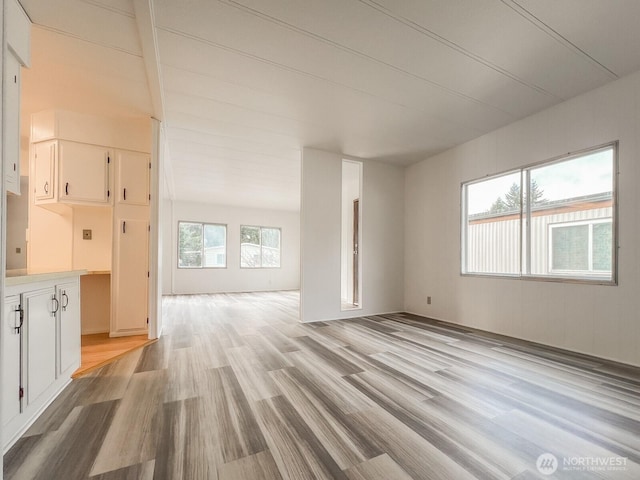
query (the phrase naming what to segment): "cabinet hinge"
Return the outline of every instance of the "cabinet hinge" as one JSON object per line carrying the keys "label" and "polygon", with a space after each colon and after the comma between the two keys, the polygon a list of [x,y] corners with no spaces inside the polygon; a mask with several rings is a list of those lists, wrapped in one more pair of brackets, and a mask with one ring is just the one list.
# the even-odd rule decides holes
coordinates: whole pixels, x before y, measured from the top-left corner
{"label": "cabinet hinge", "polygon": [[19,389],[19,399],[22,399],[24,396],[24,389],[25,388],[21,387]]}

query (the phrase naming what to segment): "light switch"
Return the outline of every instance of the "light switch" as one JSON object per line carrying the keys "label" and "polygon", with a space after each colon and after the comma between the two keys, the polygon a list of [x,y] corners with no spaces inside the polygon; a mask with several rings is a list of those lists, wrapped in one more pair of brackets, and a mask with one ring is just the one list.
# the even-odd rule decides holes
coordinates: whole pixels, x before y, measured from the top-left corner
{"label": "light switch", "polygon": [[92,238],[92,230],[88,229],[83,229],[83,240],[91,240]]}

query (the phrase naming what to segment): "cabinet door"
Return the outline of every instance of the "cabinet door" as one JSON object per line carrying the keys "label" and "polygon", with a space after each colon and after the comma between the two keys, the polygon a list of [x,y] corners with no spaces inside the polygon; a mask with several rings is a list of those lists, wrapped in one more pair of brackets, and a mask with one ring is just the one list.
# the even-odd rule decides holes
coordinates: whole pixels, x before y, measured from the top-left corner
{"label": "cabinet door", "polygon": [[119,203],[135,205],[149,205],[149,187],[150,155],[142,153],[127,151],[117,151],[117,181],[118,195],[117,199]]}
{"label": "cabinet door", "polygon": [[119,231],[116,242],[114,256],[115,263],[114,288],[112,311],[114,315],[114,324],[112,329],[120,333],[133,330],[147,329],[148,279],[148,222],[143,220],[120,219],[118,223]]}
{"label": "cabinet door", "polygon": [[55,296],[55,289],[52,287],[23,294],[23,307],[25,311],[25,322],[27,340],[26,344],[27,354],[26,376],[27,396],[28,405],[34,403],[38,398],[56,379],[56,315],[58,302]]}
{"label": "cabinet door", "polygon": [[80,365],[81,349],[81,332],[80,309],[80,294],[79,281],[64,284],[57,287],[57,296],[59,303],[59,342],[58,375],[59,375],[71,368],[77,369]]}
{"label": "cabinet door", "polygon": [[57,143],[55,141],[39,142],[32,145],[34,158],[34,175],[35,179],[33,183],[34,193],[36,202],[50,200],[54,198],[54,182],[55,164]]}
{"label": "cabinet door", "polygon": [[63,202],[98,203],[107,204],[109,200],[109,151],[105,147],[66,141],[59,141],[59,172],[58,195],[59,200]]}
{"label": "cabinet door", "polygon": [[10,52],[6,52],[6,56],[4,76],[5,88],[4,95],[4,118],[3,122],[4,134],[3,145],[4,149],[5,175],[5,184],[8,191],[20,195],[20,158],[20,64],[17,58]]}
{"label": "cabinet door", "polygon": [[2,326],[2,375],[1,379],[2,391],[1,399],[2,403],[2,425],[5,425],[19,414],[21,410],[20,390],[21,384],[21,339],[20,330],[15,327],[20,327],[20,317],[19,313],[20,299],[18,295],[5,297],[5,314]]}

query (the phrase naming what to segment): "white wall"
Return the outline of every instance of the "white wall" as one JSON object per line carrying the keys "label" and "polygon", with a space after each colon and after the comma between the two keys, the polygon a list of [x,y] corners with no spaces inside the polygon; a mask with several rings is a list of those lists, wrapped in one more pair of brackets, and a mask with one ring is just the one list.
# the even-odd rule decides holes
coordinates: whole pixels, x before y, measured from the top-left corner
{"label": "white wall", "polygon": [[403,195],[404,177],[402,168],[369,160],[363,161],[363,176],[361,210],[362,222],[361,226],[362,286],[361,298],[363,309],[341,312],[341,229],[342,155],[304,148],[302,162],[301,242],[302,255],[301,304],[302,321],[311,321],[344,318],[403,310],[403,269],[404,247],[403,222]]}
{"label": "white wall", "polygon": [[[91,271],[110,271],[112,267],[112,209],[105,207],[74,207],[73,211],[72,256],[72,270],[85,269]],[[92,240],[83,239],[84,229],[92,230]]]}
{"label": "white wall", "polygon": [[[637,298],[640,288],[640,218],[638,214],[640,169],[640,72],[580,96],[407,168],[406,173],[406,208],[405,307],[408,311],[431,317],[640,366],[640,327]],[[508,279],[465,277],[460,276],[460,186],[461,182],[552,158],[565,153],[602,144],[619,139],[619,239],[618,286],[604,286]],[[427,305],[426,296],[432,296],[433,304]]]}
{"label": "white wall", "polygon": [[[169,265],[163,264],[164,276],[171,274],[171,293],[178,294],[288,290],[300,288],[300,216],[298,212],[278,211],[221,206],[186,202],[172,202],[171,227],[171,242],[165,241],[165,247],[170,249],[171,261]],[[177,269],[177,227],[179,221],[188,221],[227,224],[227,269]],[[254,225],[281,228],[281,268],[252,269],[240,268],[240,225]],[[166,251],[162,258],[168,258]]]}

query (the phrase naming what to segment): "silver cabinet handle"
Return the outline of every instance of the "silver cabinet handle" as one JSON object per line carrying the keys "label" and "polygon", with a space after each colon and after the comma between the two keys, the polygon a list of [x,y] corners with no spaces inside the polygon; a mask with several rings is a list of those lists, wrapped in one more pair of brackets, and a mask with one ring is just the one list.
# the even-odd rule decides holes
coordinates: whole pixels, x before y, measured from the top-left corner
{"label": "silver cabinet handle", "polygon": [[62,310],[65,312],[69,303],[69,298],[65,291],[63,291],[62,294],[63,301],[62,306]]}
{"label": "silver cabinet handle", "polygon": [[49,181],[45,182],[44,186],[44,190],[45,194],[48,194],[49,189],[49,185],[48,182]]}
{"label": "silver cabinet handle", "polygon": [[60,302],[58,300],[54,295],[52,298],[53,303],[54,301],[55,303],[55,309],[51,312],[52,316],[56,316],[55,315],[58,311],[60,306]]}

